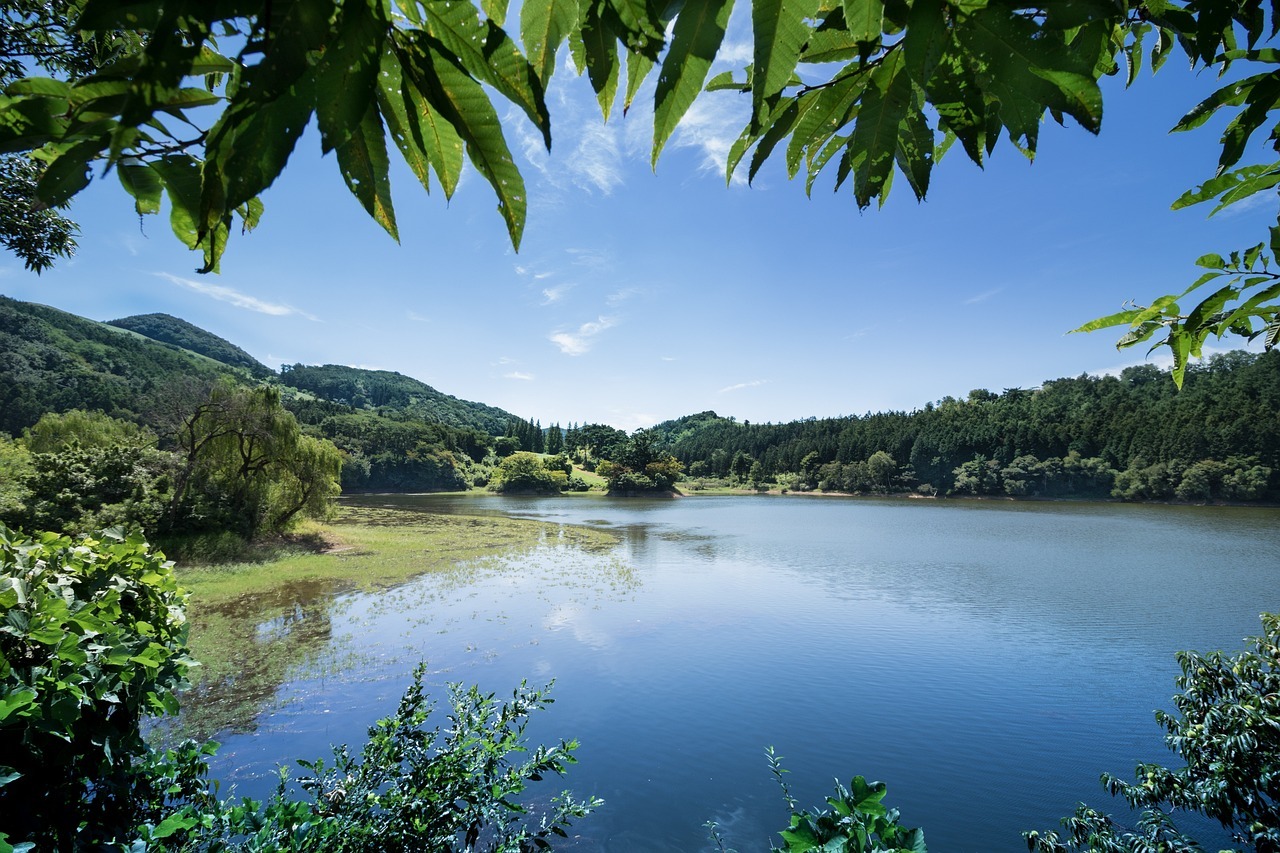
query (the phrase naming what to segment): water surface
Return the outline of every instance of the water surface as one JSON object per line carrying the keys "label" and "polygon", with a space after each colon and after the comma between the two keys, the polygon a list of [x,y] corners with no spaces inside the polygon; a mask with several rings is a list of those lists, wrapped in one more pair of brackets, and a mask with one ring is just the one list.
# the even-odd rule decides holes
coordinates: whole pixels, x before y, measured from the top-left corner
{"label": "water surface", "polygon": [[[287,679],[250,726],[224,734],[215,772],[257,797],[271,790],[276,762],[326,754],[329,743],[361,742],[368,724],[391,711],[416,661],[428,661],[431,685],[464,680],[504,694],[524,677],[538,684],[554,678],[556,705],[530,728],[536,739],[578,738],[580,763],[560,786],[604,798],[608,804],[581,824],[574,850],[673,851],[712,849],[703,824],[714,819],[729,844],[742,851],[766,849],[787,815],[762,753],[771,744],[784,759],[793,794],[806,803],[820,804],[834,779],[860,774],[885,781],[906,823],[923,826],[935,852],[1024,850],[1020,830],[1051,828],[1080,801],[1115,810],[1096,780],[1103,769],[1128,775],[1136,761],[1168,759],[1151,711],[1170,707],[1178,648],[1236,648],[1259,629],[1258,612],[1280,608],[1277,510],[1045,503],[894,501],[805,497],[701,497],[678,500],[542,499],[457,496],[366,496],[352,502],[429,513],[500,514],[615,530],[620,542],[614,554],[588,554],[550,545],[517,561],[487,560],[463,577],[425,577],[390,591],[341,596],[329,605],[314,657]],[[268,640],[289,626],[265,625]]]}

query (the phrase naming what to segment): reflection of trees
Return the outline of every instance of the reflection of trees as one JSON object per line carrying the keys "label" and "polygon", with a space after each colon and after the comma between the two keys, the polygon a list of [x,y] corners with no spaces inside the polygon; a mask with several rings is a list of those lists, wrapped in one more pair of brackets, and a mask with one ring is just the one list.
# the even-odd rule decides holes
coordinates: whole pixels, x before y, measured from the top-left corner
{"label": "reflection of trees", "polygon": [[205,739],[220,731],[240,733],[254,730],[262,706],[272,699],[291,673],[314,661],[331,640],[331,612],[339,585],[333,580],[292,581],[266,591],[251,593],[206,608],[194,600],[189,612],[193,654],[202,665],[194,674],[197,683],[181,696],[182,713],[175,726],[179,735]]}

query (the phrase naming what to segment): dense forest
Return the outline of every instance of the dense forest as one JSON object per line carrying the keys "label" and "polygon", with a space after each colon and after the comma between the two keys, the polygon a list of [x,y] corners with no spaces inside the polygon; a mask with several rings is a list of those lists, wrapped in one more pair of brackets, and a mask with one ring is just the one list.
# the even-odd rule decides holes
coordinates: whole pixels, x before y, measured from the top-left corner
{"label": "dense forest", "polygon": [[[522,451],[563,458],[598,473],[618,492],[726,486],[868,493],[909,492],[925,495],[974,495],[1115,497],[1128,500],[1251,501],[1277,498],[1280,481],[1280,353],[1226,352],[1189,367],[1181,391],[1154,365],[1130,367],[1118,375],[1052,379],[1035,389],[972,390],[963,398],[947,397],[916,410],[756,424],[703,411],[631,435],[604,424],[543,425],[484,404],[463,401],[399,373],[345,367],[290,365],[275,375],[234,344],[169,315],[144,315],[102,324],[53,309],[0,297],[0,432],[17,438],[47,414],[84,408],[143,426],[171,448],[173,399],[222,382],[249,390],[265,380],[305,436],[332,444],[341,454],[341,487],[349,491],[435,491],[524,482],[507,459]],[[538,487],[582,488],[582,482],[556,462],[539,474]]]}
{"label": "dense forest", "polygon": [[1257,355],[1237,350],[1189,367],[1182,391],[1176,389],[1167,372],[1150,365],[1130,367],[1117,376],[1087,376],[1050,380],[1037,389],[973,390],[963,399],[948,397],[917,410],[798,421],[784,424],[752,424],[706,412],[658,424],[652,431],[657,441],[683,463],[691,478],[723,478],[742,483],[777,482],[798,490],[869,491],[919,491],[926,494],[1089,495],[1131,499],[1256,500],[1274,492],[1280,461],[1280,351]]}

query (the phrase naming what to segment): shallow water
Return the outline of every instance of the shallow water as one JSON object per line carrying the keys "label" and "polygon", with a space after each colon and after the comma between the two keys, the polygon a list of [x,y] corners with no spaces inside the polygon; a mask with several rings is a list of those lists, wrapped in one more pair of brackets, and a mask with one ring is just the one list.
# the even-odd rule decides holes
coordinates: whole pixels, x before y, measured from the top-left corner
{"label": "shallow water", "polygon": [[[1096,782],[1103,769],[1127,775],[1137,761],[1168,759],[1151,711],[1170,705],[1178,648],[1236,648],[1259,629],[1258,612],[1280,608],[1280,546],[1276,510],[1041,503],[897,501],[804,497],[703,497],[680,500],[540,499],[445,496],[368,496],[351,502],[434,513],[501,514],[613,530],[621,541],[611,554],[587,554],[550,541],[530,558],[482,561],[461,575],[425,577],[387,592],[339,595],[322,606],[325,630],[310,633],[316,646],[240,733],[223,732],[214,773],[255,797],[272,789],[276,763],[326,754],[331,743],[359,743],[372,720],[391,712],[417,660],[427,660],[432,686],[464,680],[504,694],[524,677],[537,684],[554,678],[556,705],[530,728],[535,739],[578,738],[580,764],[545,793],[564,787],[605,798],[606,806],[582,823],[574,850],[651,851],[713,849],[703,824],[714,819],[726,841],[741,851],[766,849],[787,815],[762,751],[771,744],[784,759],[792,792],[803,803],[819,804],[835,778],[859,774],[884,781],[906,824],[924,826],[932,851],[1022,851],[1021,830],[1051,828],[1080,801],[1117,810]],[[309,611],[299,607],[300,619],[259,626],[261,642],[279,642]]]}

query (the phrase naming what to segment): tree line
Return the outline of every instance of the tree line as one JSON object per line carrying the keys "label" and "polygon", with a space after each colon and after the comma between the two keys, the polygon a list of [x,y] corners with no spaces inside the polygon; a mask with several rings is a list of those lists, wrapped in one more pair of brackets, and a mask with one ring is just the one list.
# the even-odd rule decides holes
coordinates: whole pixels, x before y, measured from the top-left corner
{"label": "tree line", "polygon": [[1035,389],[973,390],[964,398],[947,397],[911,412],[886,412],[774,424],[752,424],[706,412],[658,424],[652,430],[660,444],[684,464],[690,478],[718,478],[737,483],[778,483],[793,489],[865,492],[917,490],[927,494],[1089,495],[1141,500],[1259,500],[1275,494],[1280,466],[1280,353],[1253,354],[1236,350],[1188,367],[1184,387],[1179,392],[1164,372],[1150,364],[1127,368],[1117,376],[1084,376],[1052,380]]}

